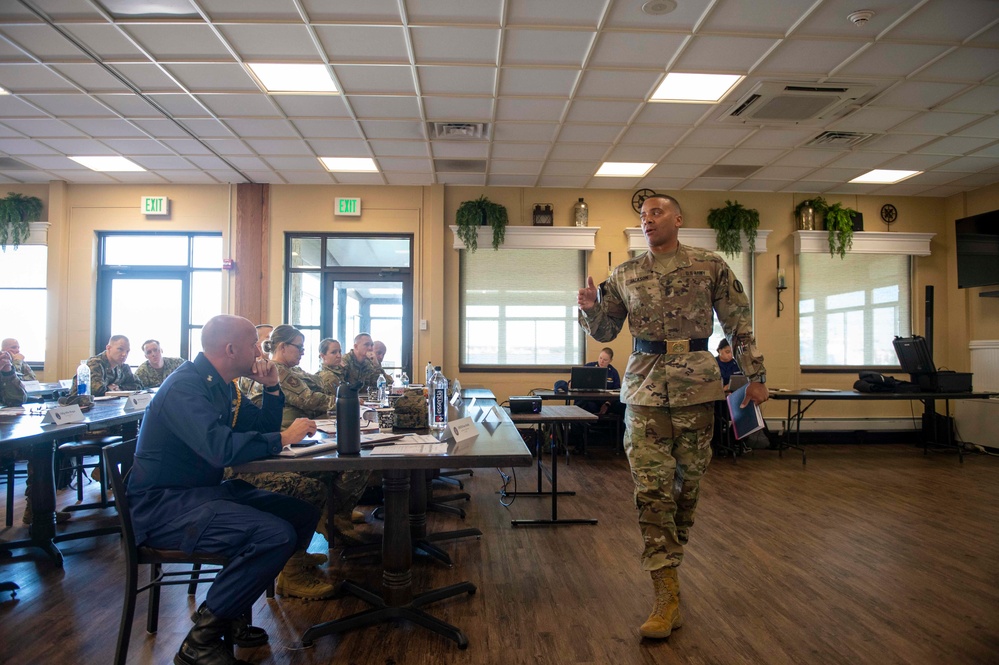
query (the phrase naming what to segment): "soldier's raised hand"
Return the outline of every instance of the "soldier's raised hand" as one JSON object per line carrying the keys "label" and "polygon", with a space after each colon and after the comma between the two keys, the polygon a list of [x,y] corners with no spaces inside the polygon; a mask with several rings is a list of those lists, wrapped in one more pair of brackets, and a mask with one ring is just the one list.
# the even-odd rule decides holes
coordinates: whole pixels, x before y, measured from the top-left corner
{"label": "soldier's raised hand", "polygon": [[584,311],[588,311],[596,305],[597,299],[597,288],[592,277],[588,277],[586,286],[578,290],[577,303],[580,309]]}

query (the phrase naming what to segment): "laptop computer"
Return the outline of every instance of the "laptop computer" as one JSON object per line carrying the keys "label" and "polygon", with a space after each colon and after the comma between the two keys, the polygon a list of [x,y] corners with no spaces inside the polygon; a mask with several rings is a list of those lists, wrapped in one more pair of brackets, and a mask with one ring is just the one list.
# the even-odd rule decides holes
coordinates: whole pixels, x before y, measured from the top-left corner
{"label": "laptop computer", "polygon": [[607,389],[608,383],[608,368],[604,368],[597,366],[573,366],[571,370],[569,389],[570,392],[582,392],[603,391]]}
{"label": "laptop computer", "polygon": [[744,375],[740,374],[735,374],[730,377],[728,388],[729,392],[734,392],[743,386],[749,383],[748,377]]}

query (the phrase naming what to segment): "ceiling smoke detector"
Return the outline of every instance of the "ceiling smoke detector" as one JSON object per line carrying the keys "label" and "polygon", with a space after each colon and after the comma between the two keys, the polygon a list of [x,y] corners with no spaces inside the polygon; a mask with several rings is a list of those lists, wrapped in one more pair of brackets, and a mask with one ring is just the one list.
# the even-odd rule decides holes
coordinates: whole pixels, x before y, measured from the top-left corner
{"label": "ceiling smoke detector", "polygon": [[859,27],[864,26],[868,21],[874,17],[875,12],[871,10],[859,10],[853,12],[848,15],[849,20]]}
{"label": "ceiling smoke detector", "polygon": [[643,12],[650,15],[662,15],[667,14],[675,10],[678,4],[673,0],[650,0],[642,5],[642,10]]}

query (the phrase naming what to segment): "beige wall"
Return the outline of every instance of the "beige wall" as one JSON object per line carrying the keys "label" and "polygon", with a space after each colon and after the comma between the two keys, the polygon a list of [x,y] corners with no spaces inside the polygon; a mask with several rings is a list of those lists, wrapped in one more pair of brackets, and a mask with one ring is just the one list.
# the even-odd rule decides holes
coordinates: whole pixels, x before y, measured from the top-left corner
{"label": "beige wall", "polygon": [[[284,232],[293,231],[359,231],[413,233],[417,250],[414,268],[414,364],[417,376],[427,361],[441,362],[451,377],[458,366],[458,256],[449,227],[460,202],[483,194],[507,207],[512,225],[530,225],[534,203],[553,203],[556,226],[571,226],[571,208],[581,193],[590,207],[590,226],[600,227],[588,271],[598,280],[606,274],[609,251],[614,265],[628,259],[625,229],[639,224],[631,205],[632,191],[453,187],[274,186],[270,186],[270,212],[268,316],[273,324],[283,317]],[[43,197],[49,223],[49,331],[46,380],[69,377],[78,360],[93,351],[96,230],[211,230],[221,232],[228,252],[235,221],[233,189],[228,186],[102,186],[53,184],[46,186],[22,186],[9,189]],[[999,208],[999,186],[944,200],[918,197],[845,196],[840,201],[864,213],[866,231],[886,229],[878,214],[883,203],[893,203],[900,213],[891,231],[936,233],[931,256],[916,259],[913,298],[914,333],[923,334],[923,289],[928,283],[936,286],[936,354],[938,364],[962,370],[968,366],[967,340],[999,337],[999,299],[977,298],[977,290],[957,290],[953,251],[953,218]],[[797,362],[797,331],[794,302],[797,285],[797,265],[793,252],[793,206],[803,195],[754,193],[685,192],[680,195],[687,227],[706,228],[706,213],[729,198],[760,211],[761,228],[771,230],[766,254],[756,256],[756,333],[767,362],[770,383],[776,387],[848,387],[855,377],[847,374],[800,374]],[[490,386],[500,399],[538,387],[549,387],[561,374],[480,373],[459,374],[463,386]],[[171,199],[171,216],[165,221],[149,221],[139,213],[139,196],[164,194]],[[337,218],[333,213],[336,196],[361,197],[361,218]],[[791,289],[784,293],[785,313],[776,318],[776,257],[779,253]],[[626,331],[611,344],[621,368],[630,350],[631,339]],[[851,403],[849,415],[884,415],[884,404],[869,413]],[[603,344],[587,340],[587,359],[594,359]],[[818,415],[845,415],[841,409],[816,410]],[[894,415],[908,415],[908,408],[895,404]],[[779,415],[782,405],[770,405],[768,416]],[[427,319],[429,329],[420,332],[418,322]]]}

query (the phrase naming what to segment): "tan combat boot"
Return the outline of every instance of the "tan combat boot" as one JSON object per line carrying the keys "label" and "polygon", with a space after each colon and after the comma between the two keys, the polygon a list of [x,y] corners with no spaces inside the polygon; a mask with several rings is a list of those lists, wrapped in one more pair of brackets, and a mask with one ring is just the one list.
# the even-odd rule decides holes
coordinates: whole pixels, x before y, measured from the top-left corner
{"label": "tan combat boot", "polygon": [[676,567],[670,567],[656,570],[651,572],[656,596],[654,606],[649,617],[640,628],[641,637],[661,639],[669,636],[673,630],[682,626],[682,620],[679,607],[679,585]]}
{"label": "tan combat boot", "polygon": [[328,580],[315,570],[307,561],[304,551],[297,551],[288,561],[278,576],[275,589],[277,594],[288,597],[293,597],[314,600],[329,598],[334,595],[335,589]]}

